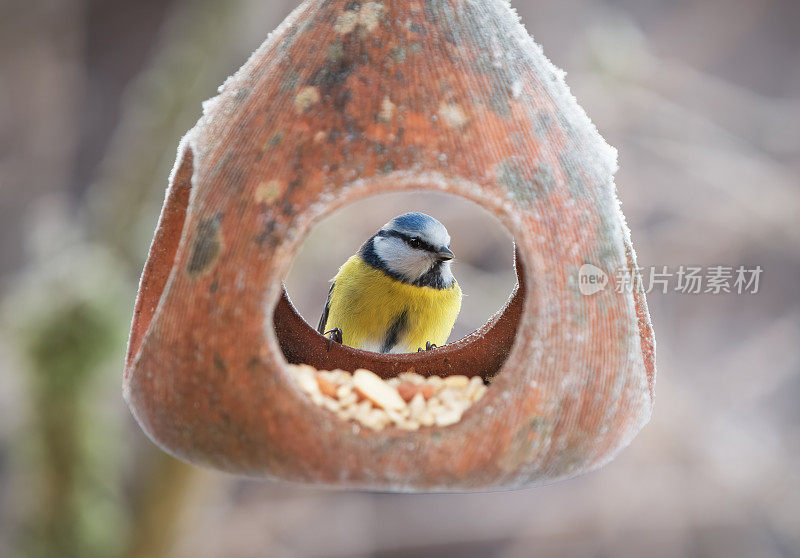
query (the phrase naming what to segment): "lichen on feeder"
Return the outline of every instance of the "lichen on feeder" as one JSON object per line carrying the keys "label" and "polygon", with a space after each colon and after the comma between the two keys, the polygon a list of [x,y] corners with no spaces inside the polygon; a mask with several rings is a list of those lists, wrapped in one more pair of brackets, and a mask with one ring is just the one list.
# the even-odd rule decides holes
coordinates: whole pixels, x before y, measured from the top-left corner
{"label": "lichen on feeder", "polygon": [[[567,89],[561,72],[551,65],[504,0],[391,0],[367,2],[309,0],[303,3],[204,107],[204,115],[183,140],[139,290],[124,377],[124,395],[144,431],[166,451],[191,462],[243,474],[344,487],[414,491],[480,490],[531,486],[579,474],[608,462],[650,419],[654,379],[654,339],[643,294],[606,289],[586,297],[579,292],[578,269],[588,262],[609,273],[636,266],[628,231],[614,192],[615,152],[603,140]],[[300,244],[316,221],[350,201],[382,192],[419,189],[449,192],[475,201],[497,216],[515,237],[519,286],[508,303],[481,331],[427,354],[380,355],[328,344],[295,311],[280,285]],[[389,428],[379,432],[356,428],[313,404],[291,379],[291,362],[328,370],[366,368],[388,378],[413,366],[419,373],[494,377],[490,390],[453,425],[410,432]]]}

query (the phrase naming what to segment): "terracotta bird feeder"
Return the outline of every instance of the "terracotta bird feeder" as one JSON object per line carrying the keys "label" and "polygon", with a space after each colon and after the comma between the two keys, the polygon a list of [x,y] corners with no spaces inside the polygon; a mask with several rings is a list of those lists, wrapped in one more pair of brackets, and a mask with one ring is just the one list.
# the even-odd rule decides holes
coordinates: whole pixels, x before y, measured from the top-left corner
{"label": "terracotta bird feeder", "polygon": [[[562,73],[551,65],[504,0],[306,0],[204,107],[202,119],[184,138],[142,279],[134,315],[124,378],[124,394],[140,426],[165,451],[190,462],[236,473],[348,488],[408,491],[465,491],[527,487],[577,475],[608,462],[648,421],[653,401],[654,339],[644,296],[634,289],[615,289],[614,273],[637,266],[614,186],[615,156],[565,86]],[[425,353],[385,356],[330,344],[296,313],[281,286],[295,254],[314,223],[346,203],[377,193],[430,189],[466,197],[496,215],[515,237],[519,285],[508,304],[484,328],[462,340]],[[290,363],[307,363],[322,369],[365,367],[388,378],[413,366],[419,373],[480,375],[494,379],[487,393],[452,426],[423,428],[415,432],[359,428],[312,403],[290,375]],[[593,295],[583,286],[581,269],[594,272]]]}

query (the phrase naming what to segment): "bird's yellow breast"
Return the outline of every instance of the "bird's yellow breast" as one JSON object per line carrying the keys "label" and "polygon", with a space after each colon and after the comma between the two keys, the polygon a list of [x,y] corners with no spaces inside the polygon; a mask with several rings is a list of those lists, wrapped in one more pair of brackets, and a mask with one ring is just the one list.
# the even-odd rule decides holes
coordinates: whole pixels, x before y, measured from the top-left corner
{"label": "bird's yellow breast", "polygon": [[326,330],[341,328],[344,345],[371,351],[384,351],[387,337],[395,326],[398,342],[388,350],[391,352],[416,352],[418,348],[424,348],[427,342],[443,346],[447,341],[461,307],[462,291],[455,281],[451,287],[440,289],[410,285],[391,278],[382,271],[368,265],[357,255],[348,259],[338,272],[330,295],[328,319],[325,326]]}

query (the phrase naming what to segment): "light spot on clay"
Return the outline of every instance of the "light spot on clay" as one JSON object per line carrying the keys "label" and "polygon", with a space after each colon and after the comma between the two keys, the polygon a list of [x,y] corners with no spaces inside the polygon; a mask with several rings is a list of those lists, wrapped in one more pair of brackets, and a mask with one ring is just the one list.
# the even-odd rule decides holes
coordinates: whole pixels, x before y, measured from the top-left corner
{"label": "light spot on clay", "polygon": [[343,58],[344,54],[344,46],[341,41],[337,41],[328,48],[327,57],[329,61],[333,62],[337,62]]}
{"label": "light spot on clay", "polygon": [[294,99],[294,104],[297,112],[301,114],[313,105],[319,102],[321,98],[321,96],[317,88],[312,86],[308,86],[301,89]]}
{"label": "light spot on clay", "polygon": [[378,2],[368,2],[357,10],[350,10],[346,11],[339,17],[334,25],[334,29],[339,33],[344,35],[352,32],[360,25],[369,33],[375,32],[380,23],[384,8],[382,4]]}
{"label": "light spot on clay", "polygon": [[281,190],[281,183],[277,180],[271,180],[269,181],[262,181],[257,187],[255,193],[255,201],[258,203],[272,204],[278,196]]}
{"label": "light spot on clay", "polygon": [[377,2],[367,2],[361,9],[359,17],[360,22],[366,29],[370,33],[377,29],[383,12],[383,5]]}
{"label": "light spot on clay", "polygon": [[446,103],[444,102],[440,104],[438,113],[447,125],[452,128],[461,128],[469,122],[469,118],[460,106],[457,104]]}
{"label": "light spot on clay", "polygon": [[513,99],[518,99],[522,93],[523,89],[523,85],[521,81],[520,80],[515,80],[512,84],[512,89],[511,87],[512,94]]}
{"label": "light spot on clay", "polygon": [[407,56],[405,48],[400,46],[393,48],[391,52],[389,53],[389,57],[396,63],[400,64],[406,61]]}
{"label": "light spot on clay", "polygon": [[359,13],[356,11],[346,11],[338,18],[333,28],[340,34],[346,34],[352,32],[358,24],[359,18]]}
{"label": "light spot on clay", "polygon": [[396,110],[396,105],[392,102],[388,96],[385,96],[381,104],[381,108],[378,114],[378,119],[382,122],[387,123],[391,122]]}
{"label": "light spot on clay", "polygon": [[497,179],[500,185],[506,189],[511,197],[520,201],[531,202],[538,198],[548,195],[555,185],[553,173],[549,166],[543,163],[538,164],[532,170],[527,166],[523,167],[520,163],[512,159],[508,159],[499,163],[497,167]]}

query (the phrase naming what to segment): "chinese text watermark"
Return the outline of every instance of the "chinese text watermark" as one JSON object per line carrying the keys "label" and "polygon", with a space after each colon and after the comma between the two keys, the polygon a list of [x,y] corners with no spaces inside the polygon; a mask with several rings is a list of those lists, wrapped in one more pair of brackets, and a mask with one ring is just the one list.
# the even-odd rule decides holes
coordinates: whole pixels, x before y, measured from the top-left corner
{"label": "chinese text watermark", "polygon": [[578,271],[578,285],[581,293],[588,296],[603,290],[612,283],[616,292],[639,292],[644,293],[659,292],[665,294],[672,292],[684,294],[757,294],[760,286],[760,280],[763,270],[761,266],[750,267],[717,265],[704,267],[683,265],[671,268],[667,266],[655,266],[634,268],[622,268],[614,270],[611,278],[600,268],[591,264],[584,264]]}

